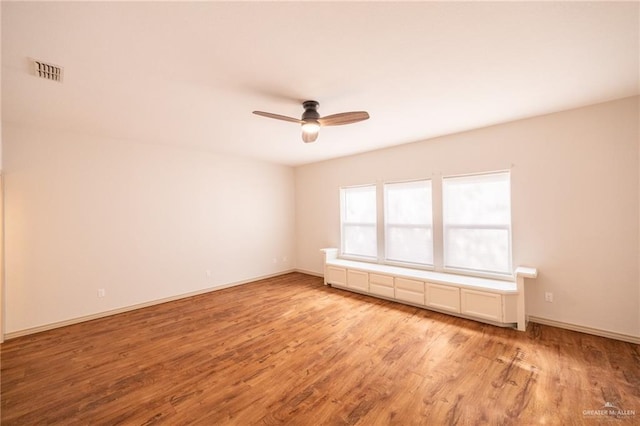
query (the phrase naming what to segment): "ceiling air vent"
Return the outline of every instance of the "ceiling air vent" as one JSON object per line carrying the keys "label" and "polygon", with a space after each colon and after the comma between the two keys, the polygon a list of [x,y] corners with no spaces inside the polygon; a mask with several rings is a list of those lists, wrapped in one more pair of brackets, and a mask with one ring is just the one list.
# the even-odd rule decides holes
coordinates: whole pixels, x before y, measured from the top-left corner
{"label": "ceiling air vent", "polygon": [[63,68],[56,65],[37,60],[33,60],[35,75],[38,77],[53,81],[62,82],[63,74]]}

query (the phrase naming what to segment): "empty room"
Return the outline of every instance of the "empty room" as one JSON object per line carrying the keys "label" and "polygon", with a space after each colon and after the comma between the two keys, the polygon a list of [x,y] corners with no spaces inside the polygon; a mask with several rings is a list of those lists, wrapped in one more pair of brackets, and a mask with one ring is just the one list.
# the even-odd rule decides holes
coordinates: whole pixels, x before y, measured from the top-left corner
{"label": "empty room", "polygon": [[2,1],[1,38],[0,419],[2,425],[242,425],[265,424],[310,425],[555,425],[638,424],[640,420],[640,1],[623,2],[244,2],[48,2]]}

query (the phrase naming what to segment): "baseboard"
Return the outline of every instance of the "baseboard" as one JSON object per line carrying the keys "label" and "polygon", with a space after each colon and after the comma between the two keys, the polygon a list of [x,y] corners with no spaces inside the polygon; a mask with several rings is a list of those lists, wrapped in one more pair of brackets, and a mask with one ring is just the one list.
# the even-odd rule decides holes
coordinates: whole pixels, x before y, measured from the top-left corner
{"label": "baseboard", "polygon": [[271,278],[297,271],[293,269],[245,280],[224,284],[217,286],[169,297],[111,310],[67,320],[26,329],[4,334],[5,341],[15,338],[29,335],[71,325],[102,318],[139,309],[174,301],[203,294],[254,282],[259,280]]}
{"label": "baseboard", "polygon": [[323,278],[324,276],[324,274],[313,271],[297,268],[296,267],[295,272],[297,272],[302,273],[308,275],[310,275]]}
{"label": "baseboard", "polygon": [[[297,272],[319,277],[323,277],[323,274],[308,270],[297,268],[262,276],[250,279],[229,283],[196,291],[125,307],[58,322],[31,328],[8,333],[4,335],[5,340],[16,338],[79,323],[93,320],[169,302],[241,285],[261,280],[275,277],[293,272]],[[533,316],[529,316],[527,321],[536,323],[594,335],[636,344],[640,344],[640,337],[631,335],[562,322],[540,317]]]}
{"label": "baseboard", "polygon": [[631,335],[604,330],[568,323],[553,320],[534,316],[529,316],[528,319],[531,322],[570,330],[584,333],[632,343],[640,344],[640,337]]}

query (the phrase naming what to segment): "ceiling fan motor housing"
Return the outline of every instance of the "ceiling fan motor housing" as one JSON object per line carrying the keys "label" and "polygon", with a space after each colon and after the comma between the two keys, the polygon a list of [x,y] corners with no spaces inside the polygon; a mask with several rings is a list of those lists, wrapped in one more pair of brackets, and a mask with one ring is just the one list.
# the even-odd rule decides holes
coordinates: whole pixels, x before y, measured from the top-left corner
{"label": "ceiling fan motor housing", "polygon": [[317,111],[319,104],[317,101],[310,100],[303,102],[303,106],[305,110],[302,116],[301,120],[317,120],[321,117]]}

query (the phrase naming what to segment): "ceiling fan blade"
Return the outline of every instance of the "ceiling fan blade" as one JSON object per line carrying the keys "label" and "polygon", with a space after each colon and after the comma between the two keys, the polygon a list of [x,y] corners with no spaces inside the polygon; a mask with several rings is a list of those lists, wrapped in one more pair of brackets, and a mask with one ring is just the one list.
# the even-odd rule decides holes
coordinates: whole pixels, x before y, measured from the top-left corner
{"label": "ceiling fan blade", "polygon": [[253,113],[257,115],[275,119],[292,122],[300,124],[302,124],[302,120],[294,118],[272,113],[260,111],[253,111]]}
{"label": "ceiling fan blade", "polygon": [[306,143],[314,142],[317,139],[319,132],[304,132],[303,130],[302,135],[302,140]]}
{"label": "ceiling fan blade", "polygon": [[331,115],[324,117],[318,119],[319,123],[324,126],[332,126],[349,124],[365,120],[369,118],[369,114],[364,111],[356,111],[352,112],[348,112],[336,114]]}

